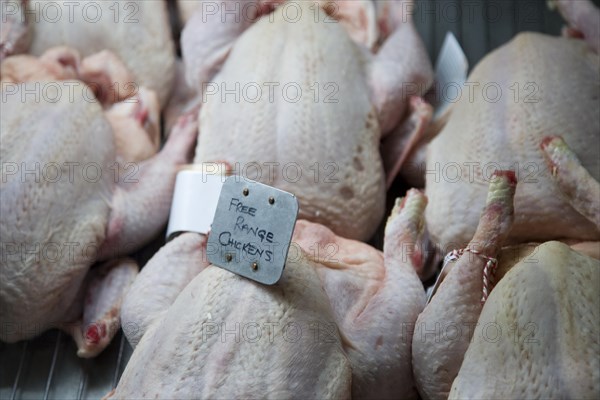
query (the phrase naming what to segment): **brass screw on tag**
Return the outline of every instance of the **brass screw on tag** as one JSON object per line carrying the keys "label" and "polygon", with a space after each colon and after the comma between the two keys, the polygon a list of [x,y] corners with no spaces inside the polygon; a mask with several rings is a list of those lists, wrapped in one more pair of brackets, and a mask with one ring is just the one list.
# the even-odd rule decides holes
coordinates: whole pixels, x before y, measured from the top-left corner
{"label": "brass screw on tag", "polygon": [[274,197],[270,196],[268,200],[269,204],[273,205],[275,202],[275,201]]}
{"label": "brass screw on tag", "polygon": [[226,254],[226,256],[225,257],[227,262],[231,262],[233,258],[231,254]]}
{"label": "brass screw on tag", "polygon": [[253,262],[251,266],[254,271],[256,271],[258,269],[258,265],[257,262]]}
{"label": "brass screw on tag", "polygon": [[248,196],[249,192],[249,189],[248,188],[244,188],[243,190],[243,194],[244,196]]}

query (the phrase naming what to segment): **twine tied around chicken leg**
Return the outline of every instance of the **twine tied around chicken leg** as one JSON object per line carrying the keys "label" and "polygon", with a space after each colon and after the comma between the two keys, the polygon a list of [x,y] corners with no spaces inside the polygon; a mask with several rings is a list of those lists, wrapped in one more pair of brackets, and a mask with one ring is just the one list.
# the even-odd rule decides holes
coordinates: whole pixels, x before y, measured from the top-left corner
{"label": "twine tied around chicken leg", "polygon": [[496,258],[490,257],[480,253],[479,251],[467,247],[463,249],[455,249],[450,252],[444,257],[443,268],[450,262],[456,262],[465,252],[469,252],[478,256],[486,260],[486,263],[483,272],[483,286],[481,302],[482,306],[484,305],[489,295],[495,284],[495,274],[498,262]]}
{"label": "twine tied around chicken leg", "polygon": [[[451,269],[450,263],[455,262],[466,252],[471,253],[486,261],[483,272],[482,296],[479,303],[483,306],[487,300],[495,283],[495,275],[498,263],[497,259],[491,256],[496,254],[509,233],[514,213],[513,200],[517,182],[515,172],[508,170],[499,170],[493,174],[488,191],[487,201],[474,237],[470,244],[464,248],[452,250],[445,256],[442,268],[434,285],[428,291],[428,304]],[[470,268],[468,274],[471,282],[478,277],[479,271],[478,266],[476,269]],[[466,265],[472,264],[466,260]]]}

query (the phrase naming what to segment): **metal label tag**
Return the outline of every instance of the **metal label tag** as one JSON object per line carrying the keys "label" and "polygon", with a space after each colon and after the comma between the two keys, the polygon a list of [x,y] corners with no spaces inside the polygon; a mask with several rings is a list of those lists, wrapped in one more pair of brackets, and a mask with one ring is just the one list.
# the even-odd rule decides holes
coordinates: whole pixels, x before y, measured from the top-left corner
{"label": "metal label tag", "polygon": [[275,284],[281,278],[285,264],[298,213],[298,200],[293,194],[238,176],[230,176],[223,185],[208,240],[207,247],[208,261],[231,272],[267,285]]}

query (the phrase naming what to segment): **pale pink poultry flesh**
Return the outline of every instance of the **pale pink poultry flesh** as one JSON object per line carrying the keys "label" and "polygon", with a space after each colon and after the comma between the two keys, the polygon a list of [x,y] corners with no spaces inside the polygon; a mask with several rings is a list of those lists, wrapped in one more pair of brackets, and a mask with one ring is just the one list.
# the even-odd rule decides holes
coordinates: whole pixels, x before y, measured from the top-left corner
{"label": "pale pink poultry flesh", "polygon": [[458,259],[417,320],[412,343],[413,351],[412,365],[417,387],[422,397],[426,399],[447,399],[452,383],[458,372],[465,352],[470,344],[473,328],[477,321],[481,312],[484,289],[484,270],[489,258],[495,258],[510,231],[513,219],[513,200],[516,183],[514,172],[509,171],[499,171],[493,177],[489,186],[487,200],[475,234],[464,253]]}
{"label": "pale pink poultry flesh", "polygon": [[[26,0],[32,32],[31,44],[27,52],[38,57],[51,47],[66,46],[74,48],[84,57],[106,50],[113,52],[123,61],[134,77],[129,83],[135,82],[156,92],[161,107],[165,105],[169,97],[174,77],[175,52],[169,24],[166,1],[118,0],[110,2],[106,1],[80,0],[74,3],[66,0],[53,1],[50,7],[45,0]],[[52,10],[60,18],[53,18]],[[120,90],[127,90],[121,86]]]}
{"label": "pale pink poultry flesh", "polygon": [[[373,234],[384,214],[385,184],[379,146],[380,138],[394,128],[407,112],[408,97],[403,90],[406,82],[413,82],[424,92],[432,81],[432,70],[427,54],[410,17],[401,14],[406,2],[389,2],[399,16],[388,23],[392,33],[374,56],[369,49],[377,40],[375,8],[370,1],[339,1],[328,7],[325,1],[322,8],[311,2],[284,2],[268,15],[269,7],[243,8],[249,2],[237,1],[221,2],[212,12],[200,6],[182,32],[182,47],[188,83],[201,94],[200,130],[195,163],[225,161],[250,178],[295,193],[300,202],[300,217],[323,224],[344,237],[366,240]],[[249,85],[262,87],[262,94],[257,101],[224,93],[238,85],[242,88]],[[303,94],[298,101],[290,101],[282,89],[289,83],[297,85]],[[235,9],[254,12],[235,21],[233,17],[222,20],[223,11]],[[297,7],[303,17],[291,22],[286,16],[287,7]],[[320,94],[315,102],[316,83]],[[270,82],[278,85],[269,89]]]}
{"label": "pale pink poultry flesh", "polygon": [[[31,338],[53,327],[72,335],[80,357],[94,357],[108,345],[121,326],[135,351],[116,388],[105,398],[286,398],[598,398],[600,394],[600,262],[583,254],[600,257],[600,118],[600,11],[589,1],[549,0],[570,23],[561,39],[527,32],[484,58],[467,81],[480,83],[474,98],[456,103],[443,130],[427,149],[421,146],[434,111],[421,97],[433,80],[428,58],[406,9],[413,1],[325,0],[297,4],[307,18],[290,24],[282,12],[284,0],[177,1],[186,27],[182,41],[186,71],[176,65],[163,2],[117,1],[123,12],[131,2],[141,23],[126,26],[113,20],[112,2],[100,3],[109,19],[98,24],[104,35],[88,35],[89,22],[51,24],[43,18],[31,28],[21,14],[43,2],[19,0],[0,30],[0,78],[3,88],[2,116],[0,230],[3,238],[0,282],[1,340],[11,342]],[[206,236],[186,232],[165,245],[139,274],[136,262],[124,257],[161,232],[169,210],[175,175],[197,141],[195,163],[220,161],[240,167],[259,165],[259,180],[295,193],[301,201],[300,219],[282,281],[271,288],[259,285],[207,263]],[[407,163],[426,159],[428,208],[425,195],[413,189],[396,204],[386,226],[384,252],[351,239],[368,240],[384,214],[384,193]],[[429,277],[424,253],[430,231],[441,249],[468,248],[447,270],[428,305],[419,278]],[[56,82],[65,94],[75,89],[76,101],[22,101],[22,92],[33,82]],[[221,92],[236,83],[257,83],[264,88],[260,101],[232,101]],[[267,83],[299,82],[304,97],[297,103],[284,99],[280,89],[270,101]],[[252,2],[258,5],[238,21],[222,20],[223,10]],[[495,81],[503,90],[499,103],[483,99],[481,85]],[[171,137],[160,154],[160,108],[164,106]],[[495,276],[496,286],[486,283],[488,260],[506,260]],[[295,182],[285,176],[289,164],[299,165],[303,177]],[[93,181],[80,166],[100,167],[100,180]],[[504,244],[551,240],[567,242],[530,243],[501,250]],[[335,103],[322,102],[333,82]],[[49,179],[57,164],[61,179]],[[489,341],[489,332],[501,332],[497,341]],[[314,84],[319,84],[319,102],[314,101]],[[457,164],[459,181],[448,175]],[[416,84],[419,90],[406,92],[406,84]],[[511,250],[519,256],[506,262]]]}
{"label": "pale pink poultry flesh", "polygon": [[[600,236],[598,226],[582,215],[569,199],[561,194],[546,164],[544,153],[540,145],[546,136],[560,136],[578,157],[582,165],[595,180],[600,179],[600,160],[598,156],[600,124],[598,113],[600,106],[600,59],[584,40],[549,36],[536,33],[521,33],[510,42],[491,53],[476,66],[467,81],[479,84],[473,92],[473,98],[464,95],[454,106],[444,129],[429,145],[427,159],[426,193],[432,206],[427,209],[428,230],[440,247],[446,251],[465,245],[473,234],[478,216],[476,204],[481,204],[485,196],[485,188],[491,174],[495,169],[513,169],[520,181],[515,197],[515,220],[508,242],[517,243],[534,241],[561,240],[596,241]],[[482,86],[490,82],[496,83],[503,94],[493,102],[491,90],[487,101]],[[577,103],[576,107],[566,106]]]}
{"label": "pale pink poultry flesh", "polygon": [[100,352],[117,332],[121,300],[137,272],[137,266],[127,260],[117,260],[103,266],[89,269],[97,261],[114,259],[138,249],[161,231],[168,216],[177,167],[188,162],[186,155],[193,146],[198,128],[192,117],[182,118],[161,153],[137,165],[134,175],[119,175],[114,168],[116,156],[114,134],[100,104],[85,97],[88,86],[78,81],[52,83],[62,93],[51,101],[43,96],[23,95],[37,91],[35,82],[22,83],[15,86],[16,91],[2,95],[0,158],[3,178],[0,184],[0,233],[2,237],[2,251],[0,288],[1,324],[0,340],[11,342],[32,338],[51,328],[58,327],[72,334],[78,343],[78,355],[89,358]]}
{"label": "pale pink poultry flesh", "polygon": [[[405,199],[398,202],[388,221],[383,253],[365,244],[337,236],[323,225],[298,220],[283,279],[274,286],[263,286],[209,264],[206,259],[206,238],[200,234],[186,233],[167,243],[142,271],[125,300],[122,317],[125,333],[136,350],[111,398],[198,397],[282,397],[327,398],[369,397],[386,398],[417,398],[411,371],[411,327],[425,304],[425,294],[415,271],[423,260],[420,247],[426,198],[418,191],[410,191]],[[236,329],[237,323],[242,329],[259,326],[263,335],[255,340],[255,330],[247,332],[237,340],[230,335],[222,339],[225,330]],[[296,340],[281,340],[287,324],[297,325],[302,331]],[[274,330],[267,332],[268,322]]]}
{"label": "pale pink poultry flesh", "polygon": [[545,137],[540,146],[543,152],[553,179],[560,192],[574,209],[596,226],[600,232],[600,183],[587,171],[578,158],[576,154],[572,151],[561,137]]}
{"label": "pale pink poultry flesh", "polygon": [[9,94],[16,89],[16,84],[24,82],[40,82],[40,88],[51,87],[53,81],[81,80],[89,86],[89,90],[84,93],[88,101],[100,101],[106,109],[105,115],[111,124],[116,141],[117,161],[124,174],[134,166],[129,163],[140,162],[156,154],[160,144],[160,109],[157,96],[153,91],[135,84],[132,74],[116,55],[109,51],[105,50],[82,59],[77,50],[64,46],[51,48],[39,57],[28,55],[20,55],[9,57],[0,64],[0,81],[3,85],[2,90]]}
{"label": "pale pink poultry flesh", "polygon": [[600,394],[600,343],[598,339],[600,319],[600,297],[597,292],[600,282],[600,261],[581,254],[561,242],[547,242],[533,249],[532,253],[508,271],[490,295],[473,330],[473,339],[465,355],[458,375],[454,381],[449,395],[449,399],[466,399],[497,398],[508,399],[545,398],[597,399]]}
{"label": "pale pink poultry flesh", "polygon": [[[466,254],[445,268],[442,282],[418,320],[413,341],[413,366],[419,389],[423,398],[530,398],[597,398],[600,390],[597,383],[600,348],[597,338],[600,327],[597,290],[600,253],[600,242],[572,242],[570,246],[557,242],[511,246],[497,251],[511,228],[506,220],[500,239],[492,232],[483,232],[481,222],[474,239],[468,247],[477,249],[483,241],[493,244],[493,249],[465,260]],[[597,227],[600,207],[600,183],[594,179],[560,137],[545,137],[539,145],[560,195]],[[482,266],[486,261],[481,255],[497,258],[496,274],[488,277],[499,283],[482,307],[477,300],[482,298]],[[512,198],[512,193],[504,193],[507,199]],[[556,353],[547,349],[562,348]]]}
{"label": "pale pink poultry flesh", "polygon": [[568,26],[564,32],[565,36],[582,37],[597,54],[600,50],[600,10],[590,0],[549,0],[548,3],[551,8],[556,8],[568,23]]}
{"label": "pale pink poultry flesh", "polygon": [[31,39],[31,34],[28,21],[25,17],[25,13],[27,0],[0,0],[0,9],[2,12],[2,20],[0,26],[0,62],[10,55],[23,53],[28,49]]}

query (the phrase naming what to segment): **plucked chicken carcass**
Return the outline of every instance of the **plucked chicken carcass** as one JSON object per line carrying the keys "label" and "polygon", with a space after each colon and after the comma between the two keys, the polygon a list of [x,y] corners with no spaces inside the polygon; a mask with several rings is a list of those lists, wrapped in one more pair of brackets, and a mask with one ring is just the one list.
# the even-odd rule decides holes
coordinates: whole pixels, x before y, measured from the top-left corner
{"label": "plucked chicken carcass", "polygon": [[[112,2],[87,0],[72,2],[62,0],[50,2],[39,0],[28,0],[28,12],[32,34],[30,53],[39,56],[51,47],[67,45],[79,51],[83,57],[105,50],[110,50],[122,60],[133,74],[133,81],[156,92],[161,106],[165,105],[169,97],[174,77],[175,58],[166,5],[164,1],[117,0]],[[126,91],[128,87],[118,87],[117,90]]]}
{"label": "plucked chicken carcass", "polygon": [[[48,50],[39,57],[28,55],[11,56],[0,64],[0,82],[4,91],[9,93],[16,89],[18,83],[29,82],[39,82],[39,92],[52,86],[52,81],[79,80],[87,84],[89,89],[84,92],[86,100],[101,102],[105,110],[105,115],[111,124],[115,138],[116,161],[126,167],[128,162],[140,162],[152,156],[158,151],[160,143],[160,109],[155,92],[135,84],[132,74],[113,52],[105,50],[82,59],[77,50],[64,46],[59,46]],[[115,90],[114,83],[118,83],[124,90]]]}
{"label": "plucked chicken carcass", "polygon": [[[505,247],[499,252],[495,278],[498,282],[479,312],[475,306],[482,293],[475,285],[482,280],[482,272],[465,274],[462,282],[456,279],[447,284],[445,297],[438,303],[439,326],[430,318],[413,339],[413,343],[429,344],[434,347],[427,362],[421,358],[424,367],[418,373],[433,375],[424,386],[418,385],[423,398],[479,399],[488,398],[520,399],[525,398],[597,398],[600,390],[598,383],[598,364],[600,349],[595,338],[600,334],[597,290],[599,283],[598,242],[593,247],[593,258],[583,253],[577,244],[570,247],[560,242],[549,242],[542,244],[523,244]],[[471,297],[471,311],[466,311]],[[455,262],[451,271],[460,265]],[[439,306],[446,301],[446,309]],[[420,359],[420,355],[416,353],[414,360]]]}
{"label": "plucked chicken carcass", "polygon": [[[515,218],[509,241],[514,242],[541,241],[556,239],[598,240],[600,233],[596,226],[571,205],[571,201],[561,194],[545,164],[541,142],[545,136],[561,136],[594,179],[600,179],[600,160],[598,156],[600,124],[600,66],[599,57],[587,40],[548,36],[536,33],[522,33],[507,44],[491,53],[476,66],[467,81],[479,85],[464,89],[463,96],[455,105],[445,127],[429,146],[427,160],[426,192],[431,204],[427,209],[427,225],[433,237],[445,251],[464,246],[473,235],[478,219],[477,205],[484,201],[487,183],[492,172],[497,169],[514,169],[520,181],[515,197]],[[593,18],[582,20],[598,24],[598,9],[584,1],[568,2],[572,7],[590,6]]]}
{"label": "plucked chicken carcass", "polygon": [[[599,262],[590,257],[599,258],[600,242],[573,243],[571,248],[559,242],[549,242],[541,245],[523,244],[499,249],[511,229],[514,185],[506,184],[496,175],[490,186],[487,206],[474,238],[463,255],[444,269],[441,284],[418,319],[413,340],[413,367],[420,394],[427,399],[460,398],[597,398],[600,390],[597,383],[600,348],[596,339],[600,333],[600,318],[598,308]],[[542,141],[541,150],[560,194],[596,226],[600,226],[600,183],[593,179],[561,138],[549,136]],[[494,281],[501,281],[486,300]],[[494,202],[504,207],[494,210]],[[497,264],[489,263],[497,257]],[[489,273],[496,268],[496,274]]]}
{"label": "plucked chicken carcass", "polygon": [[[326,397],[349,398],[351,378],[350,364],[343,352],[340,335],[332,328],[325,339],[313,340],[309,324],[325,327],[334,326],[333,315],[312,263],[306,259],[288,260],[285,277],[278,287],[266,288],[216,267],[208,267],[205,258],[205,237],[188,233],[176,239],[155,256],[143,270],[147,274],[140,280],[146,284],[143,288],[137,280],[128,297],[128,305],[135,300],[136,308],[127,310],[123,318],[125,332],[136,330],[139,335],[145,330],[114,392],[108,398],[206,398],[259,397],[288,398],[302,391],[310,398]],[[310,357],[318,357],[318,369]],[[140,298],[130,300],[134,294]]]}
{"label": "plucked chicken carcass", "polygon": [[[324,224],[341,236],[365,240],[372,235],[383,216],[385,195],[384,175],[379,148],[380,137],[396,126],[406,112],[408,99],[403,89],[408,82],[415,83],[424,90],[432,83],[432,70],[428,57],[409,15],[401,14],[406,2],[394,2],[385,26],[393,32],[375,56],[368,50],[378,39],[374,6],[370,1],[323,2],[323,8],[312,2],[284,2],[269,15],[266,1],[264,7],[243,8],[248,2],[224,1],[211,13],[199,11],[188,21],[182,35],[182,46],[188,82],[204,94],[200,114],[200,134],[196,151],[195,163],[227,161],[240,174],[294,193],[300,201],[300,217]],[[224,10],[233,10],[237,4],[242,13],[247,9],[252,19],[243,14],[236,24],[232,15],[222,22]]]}
{"label": "plucked chicken carcass", "polygon": [[2,178],[0,194],[0,229],[2,252],[0,275],[1,340],[11,342],[31,338],[53,327],[61,328],[73,335],[78,345],[78,355],[89,358],[104,349],[118,328],[120,303],[138,268],[130,261],[120,259],[96,268],[89,269],[96,261],[109,260],[137,249],[160,231],[168,216],[177,167],[187,161],[185,156],[195,141],[197,126],[191,117],[183,118],[160,153],[123,174],[116,167],[115,139],[113,131],[98,101],[91,101],[86,95],[87,86],[79,81],[46,82],[48,90],[42,90],[36,81],[14,85],[14,91],[2,93],[0,157]]}
{"label": "plucked chicken carcass", "polygon": [[411,371],[411,327],[424,305],[425,295],[415,270],[423,261],[420,245],[426,200],[423,194],[415,190],[397,203],[387,223],[383,253],[363,243],[339,237],[326,227],[301,220],[297,224],[282,281],[273,286],[263,286],[207,263],[206,256],[206,236],[187,232],[165,245],[142,271],[124,302],[122,319],[125,333],[135,349],[116,389],[109,398],[193,398],[269,397],[280,398],[346,398],[351,397],[400,398],[417,398]]}
{"label": "plucked chicken carcass", "polygon": [[565,244],[558,242],[547,242],[534,249],[532,254],[512,268],[502,279],[490,295],[482,311],[473,333],[473,341],[464,356],[464,360],[450,392],[449,399],[501,398],[505,399],[550,398],[597,399],[600,395],[600,327],[600,298],[597,293],[600,282],[600,262],[571,249]]}

